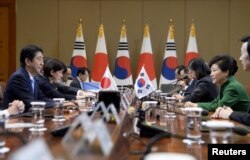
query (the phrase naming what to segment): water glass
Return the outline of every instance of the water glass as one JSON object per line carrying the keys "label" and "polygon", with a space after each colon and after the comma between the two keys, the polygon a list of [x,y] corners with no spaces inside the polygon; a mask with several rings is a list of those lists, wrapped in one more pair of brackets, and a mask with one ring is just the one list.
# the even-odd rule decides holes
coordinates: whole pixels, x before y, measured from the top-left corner
{"label": "water glass", "polygon": [[175,109],[175,97],[165,97],[165,99],[167,107],[168,113],[167,111],[166,117],[169,118],[176,118]]}
{"label": "water glass", "polygon": [[146,122],[149,123],[156,123],[156,115],[157,117],[156,113],[156,109],[154,106],[153,108],[149,108],[146,112]]}
{"label": "water glass", "polygon": [[232,128],[234,127],[234,123],[228,121],[224,121],[213,120],[206,122],[206,126],[209,128],[210,134],[210,142],[213,144],[224,144],[233,143],[233,136]]}
{"label": "water glass", "polygon": [[87,103],[88,103],[85,98],[83,99],[81,99],[77,100],[78,108],[80,112],[86,112],[87,110]]}
{"label": "water glass", "polygon": [[[4,155],[6,153],[10,151],[10,149],[4,145],[6,144],[4,138],[5,135],[3,134],[4,135],[0,135],[0,155]],[[4,130],[4,125],[1,125],[0,128],[0,132],[2,133],[6,132]],[[5,119],[0,118],[0,122],[1,124],[5,124]],[[0,158],[1,160],[1,156]]]}
{"label": "water glass", "polygon": [[29,131],[33,131],[42,132],[47,130],[48,129],[44,127],[45,118],[44,117],[44,112],[45,104],[47,103],[43,102],[31,102],[32,108],[33,117],[32,122],[33,127],[29,129],[31,130]]}
{"label": "water glass", "polygon": [[57,122],[62,122],[66,120],[64,117],[64,109],[63,102],[66,100],[63,98],[53,98],[53,100],[55,103],[54,110],[55,108],[54,113],[54,119],[53,117],[52,121]]}
{"label": "water glass", "polygon": [[156,105],[157,105],[157,101],[144,101],[142,105],[143,106],[145,106],[142,108],[145,108],[145,115],[146,113],[145,119],[147,123],[156,123],[157,110]]}
{"label": "water glass", "polygon": [[202,109],[201,108],[189,107],[188,107],[183,109],[185,111],[186,115],[187,133],[187,137],[190,138],[197,139],[201,138],[201,133],[200,129],[201,123],[201,113]]}
{"label": "water glass", "polygon": [[160,122],[160,126],[167,126],[167,124],[168,118],[166,117],[167,111],[164,109],[158,109],[158,113]]}

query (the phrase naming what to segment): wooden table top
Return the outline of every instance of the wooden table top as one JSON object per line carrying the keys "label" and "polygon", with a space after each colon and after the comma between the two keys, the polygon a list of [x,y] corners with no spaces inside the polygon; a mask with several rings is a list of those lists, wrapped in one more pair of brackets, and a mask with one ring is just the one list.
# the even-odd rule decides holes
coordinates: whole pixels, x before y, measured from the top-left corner
{"label": "wooden table top", "polygon": [[[105,158],[102,154],[93,153],[80,155],[79,157],[73,159],[119,159],[119,160],[126,159],[137,160],[141,159],[142,155],[141,153],[144,151],[150,139],[137,136],[131,133],[133,128],[132,126],[133,122],[127,114],[122,114],[122,121],[121,125],[117,126],[113,123],[108,123],[107,127],[112,137],[114,144],[112,151],[109,157]],[[192,155],[198,159],[196,160],[206,160],[208,152],[207,149],[207,144],[187,144],[183,143],[182,139],[170,137],[159,140],[152,149],[152,152],[172,152],[187,153]],[[61,126],[71,124],[75,118],[78,114],[78,112],[74,112],[69,114],[65,114],[66,121],[62,124],[56,124],[52,121],[52,117],[47,117],[45,121],[45,125],[48,129],[42,136],[46,141],[53,155],[57,158],[64,157],[63,159],[72,159],[69,155],[70,151],[66,151],[63,147],[61,143],[63,137],[55,137],[50,134],[50,131]],[[161,124],[158,121],[157,125],[164,129],[176,134],[185,135],[186,133],[186,117],[178,113],[176,118],[167,120],[166,122]],[[18,138],[10,136],[5,136],[6,146],[12,150],[1,159],[4,159],[23,146],[21,142]],[[12,129],[10,130],[23,136],[26,141],[28,142],[37,137],[37,135],[32,135],[28,128],[20,128],[16,129]],[[234,143],[250,143],[250,133],[246,136],[242,136],[234,135]],[[20,122],[31,122],[31,117],[17,117],[11,119],[9,123]],[[205,142],[209,141],[209,132],[202,132],[202,138]],[[233,122],[237,125],[240,124]]]}

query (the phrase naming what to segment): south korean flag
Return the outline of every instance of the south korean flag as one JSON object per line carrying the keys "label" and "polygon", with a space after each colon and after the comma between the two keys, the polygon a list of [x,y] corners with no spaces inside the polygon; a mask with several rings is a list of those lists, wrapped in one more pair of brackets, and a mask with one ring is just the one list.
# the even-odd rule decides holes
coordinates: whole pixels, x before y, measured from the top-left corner
{"label": "south korean flag", "polygon": [[155,91],[155,89],[150,80],[146,71],[145,70],[144,66],[143,66],[139,74],[138,75],[138,76],[134,85],[135,92],[137,97],[140,99],[148,95],[154,91]]}

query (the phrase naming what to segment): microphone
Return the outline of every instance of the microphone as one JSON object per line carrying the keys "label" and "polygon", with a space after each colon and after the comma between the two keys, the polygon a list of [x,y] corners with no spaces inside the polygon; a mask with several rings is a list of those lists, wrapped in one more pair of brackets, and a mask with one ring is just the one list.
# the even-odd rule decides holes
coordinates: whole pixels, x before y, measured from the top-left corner
{"label": "microphone", "polygon": [[[133,133],[140,135],[138,134],[140,134],[139,127],[138,125],[140,120],[139,117],[139,112],[136,112],[135,115],[135,117],[133,121],[133,127],[132,125],[133,129]],[[145,117],[144,116],[144,118],[145,118]]]}
{"label": "microphone", "polygon": [[248,134],[248,130],[245,128],[237,126],[233,127],[235,128],[232,128],[233,133],[235,133],[241,136],[246,136]]}
{"label": "microphone", "polygon": [[50,132],[53,136],[58,137],[63,137],[66,133],[70,127],[70,125],[65,125],[67,126],[62,126],[62,127],[51,130],[51,132]]}
{"label": "microphone", "polygon": [[173,84],[177,85],[178,82],[184,80],[188,79],[188,75],[185,75],[185,76],[178,80],[177,79],[170,83],[167,84]]}
{"label": "microphone", "polygon": [[197,141],[197,139],[195,138],[190,138],[186,136],[178,135],[180,134],[175,134],[159,128],[157,127],[146,125],[145,123],[141,123],[140,137],[141,136],[143,131],[143,135],[150,135],[151,138],[148,143],[144,152],[143,152],[141,160],[143,160],[147,154],[151,152],[151,149],[154,144],[159,140],[163,138],[167,138],[171,137],[179,139],[187,139],[195,141]]}
{"label": "microphone", "polygon": [[186,75],[179,80],[180,82],[180,80],[184,80],[188,79],[188,75]]}
{"label": "microphone", "polygon": [[201,114],[203,116],[208,116],[209,115],[209,111],[208,111],[204,109],[202,109]]}
{"label": "microphone", "polygon": [[[182,111],[184,110],[181,109],[183,109],[184,103],[177,103],[173,106],[176,108],[180,108],[182,112],[181,113],[177,111],[173,110],[171,110],[171,112],[178,113],[178,114],[182,114],[182,115],[186,113]],[[205,109],[202,109],[201,114],[201,116],[205,116],[204,117],[209,115],[209,111]],[[165,108],[160,108],[158,109],[168,110],[170,110]],[[173,105],[170,103],[166,102],[164,103],[168,104]]]}
{"label": "microphone", "polygon": [[[185,75],[185,76],[178,80],[177,81],[175,84],[176,87],[177,85],[177,83],[181,81],[185,80],[189,78],[188,75]],[[186,83],[186,82],[185,81],[185,83]]]}
{"label": "microphone", "polygon": [[32,116],[33,113],[31,111],[27,111],[29,112],[25,112],[20,114],[12,115],[10,115],[10,118],[14,118],[26,116],[30,116],[28,117]]}
{"label": "microphone", "polygon": [[70,75],[68,75],[67,78],[69,80],[74,80],[74,77]]}
{"label": "microphone", "polygon": [[[248,129],[244,127],[236,126],[233,126],[229,128],[232,128],[232,132],[236,134],[241,136],[245,136],[248,135]],[[202,129],[200,130],[206,131],[210,130],[209,129],[207,125],[207,122],[204,121],[200,124],[202,125]],[[223,129],[223,126],[222,127]]]}
{"label": "microphone", "polygon": [[[154,144],[159,140],[163,138],[167,138],[171,137],[181,139],[188,139],[196,141],[198,140],[194,138],[189,138],[189,137],[176,134],[172,133],[154,126],[150,126],[145,124],[146,123],[141,123],[140,137],[141,136],[148,136],[152,138],[149,141],[147,146],[146,147],[145,151],[144,151],[141,159],[143,160],[146,155],[151,152],[151,149]],[[242,136],[246,136],[248,134],[248,130],[245,128],[239,127],[237,126],[232,128],[232,131],[237,134]]]}
{"label": "microphone", "polygon": [[177,134],[172,133],[168,131],[158,127],[155,125],[151,125],[153,126],[147,125],[145,122],[141,122],[140,127],[140,136],[143,137],[153,137],[159,134],[164,133],[165,133],[166,136],[164,137],[173,137],[179,139],[188,139],[192,140],[197,141],[197,138],[192,138],[185,136]]}
{"label": "microphone", "polygon": [[170,137],[169,133],[163,132],[161,133],[160,133],[151,138],[148,143],[145,150],[142,155],[141,160],[144,160],[145,156],[149,153],[150,153],[153,145],[159,140],[163,138],[165,138]]}

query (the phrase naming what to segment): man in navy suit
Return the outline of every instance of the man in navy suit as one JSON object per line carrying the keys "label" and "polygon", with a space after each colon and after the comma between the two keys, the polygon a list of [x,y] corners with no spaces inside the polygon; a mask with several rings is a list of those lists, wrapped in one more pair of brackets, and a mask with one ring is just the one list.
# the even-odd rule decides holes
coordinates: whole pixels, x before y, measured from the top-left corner
{"label": "man in navy suit", "polygon": [[190,94],[191,94],[195,87],[196,81],[191,75],[190,73],[189,75],[189,71],[187,67],[183,65],[181,65],[176,68],[176,77],[178,78],[177,81],[178,79],[177,85],[181,86],[182,90],[181,89],[180,94],[175,94],[174,96],[178,99],[182,98]]}
{"label": "man in navy suit", "polygon": [[77,73],[77,77],[71,82],[70,86],[73,87],[81,89],[83,89],[82,85],[81,84],[82,82],[86,82],[88,80],[90,72],[88,69],[89,68],[83,67],[79,69],[78,69]]}
{"label": "man in navy suit", "polygon": [[34,78],[34,76],[38,74],[42,69],[44,63],[43,62],[43,50],[40,48],[34,45],[28,45],[21,50],[20,57],[20,63],[21,67],[15,72],[12,74],[8,81],[4,95],[3,102],[1,109],[3,110],[7,108],[8,108],[8,104],[14,100],[20,100],[24,102],[25,106],[25,111],[28,111],[31,106],[30,102],[35,101],[45,101],[47,106],[48,105],[52,105],[53,103],[52,99],[50,99],[44,96],[44,95],[39,88],[38,84]]}

